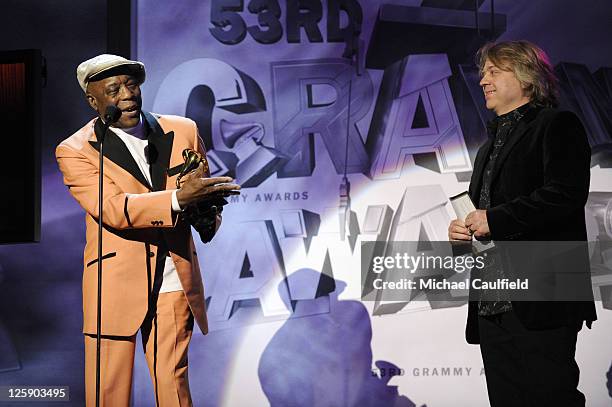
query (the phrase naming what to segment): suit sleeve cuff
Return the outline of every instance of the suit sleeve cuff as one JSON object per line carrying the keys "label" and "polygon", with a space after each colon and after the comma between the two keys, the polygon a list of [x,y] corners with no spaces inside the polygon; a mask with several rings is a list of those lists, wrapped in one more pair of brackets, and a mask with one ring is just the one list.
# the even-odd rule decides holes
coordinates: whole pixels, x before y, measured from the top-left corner
{"label": "suit sleeve cuff", "polygon": [[171,199],[172,210],[175,212],[182,212],[183,210],[180,205],[178,201],[177,194],[177,190],[173,190],[172,194]]}
{"label": "suit sleeve cuff", "polygon": [[518,222],[512,218],[508,211],[506,203],[501,205],[487,209],[486,213],[488,226],[489,226],[490,236],[492,240],[510,240],[515,239],[521,235],[523,235]]}

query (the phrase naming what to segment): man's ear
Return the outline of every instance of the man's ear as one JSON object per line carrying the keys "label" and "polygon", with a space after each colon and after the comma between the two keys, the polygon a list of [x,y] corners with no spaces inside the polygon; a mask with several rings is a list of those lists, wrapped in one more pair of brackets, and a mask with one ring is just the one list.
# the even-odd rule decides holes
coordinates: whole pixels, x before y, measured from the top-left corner
{"label": "man's ear", "polygon": [[94,109],[97,113],[98,109],[97,100],[96,100],[94,96],[93,96],[89,93],[87,93],[86,96],[88,103],[92,109]]}
{"label": "man's ear", "polygon": [[535,88],[533,84],[522,84],[522,90],[523,96],[524,96],[530,99],[533,97]]}

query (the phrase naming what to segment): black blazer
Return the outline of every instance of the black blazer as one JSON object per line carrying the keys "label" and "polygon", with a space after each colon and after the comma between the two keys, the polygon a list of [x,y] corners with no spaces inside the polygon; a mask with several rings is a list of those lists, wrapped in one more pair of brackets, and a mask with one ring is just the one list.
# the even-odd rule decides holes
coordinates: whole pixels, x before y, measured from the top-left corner
{"label": "black blazer", "polygon": [[[501,241],[511,240],[532,241],[587,241],[584,207],[588,198],[590,177],[590,149],[584,128],[577,116],[571,112],[548,108],[535,107],[528,110],[515,128],[498,156],[492,176],[490,209],[486,210],[491,239]],[[568,302],[523,302],[513,301],[512,306],[517,316],[528,329],[545,329],[594,321],[596,317],[594,301]],[[479,201],[483,173],[493,142],[492,136],[477,152],[468,194],[475,203]],[[469,343],[479,343],[477,309],[477,302],[469,302],[466,338]],[[590,276],[585,272],[586,284],[590,285]],[[585,264],[588,264],[588,252],[584,252]]]}

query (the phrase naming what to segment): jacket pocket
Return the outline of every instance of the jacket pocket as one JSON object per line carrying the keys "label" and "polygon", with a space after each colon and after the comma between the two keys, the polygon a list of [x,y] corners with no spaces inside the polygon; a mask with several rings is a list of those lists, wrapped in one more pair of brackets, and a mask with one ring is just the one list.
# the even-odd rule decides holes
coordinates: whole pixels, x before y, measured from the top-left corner
{"label": "jacket pocket", "polygon": [[[116,256],[116,252],[111,252],[102,256],[102,260],[114,257]],[[98,258],[95,259],[91,261],[86,264],[86,267],[88,267],[98,262]]]}

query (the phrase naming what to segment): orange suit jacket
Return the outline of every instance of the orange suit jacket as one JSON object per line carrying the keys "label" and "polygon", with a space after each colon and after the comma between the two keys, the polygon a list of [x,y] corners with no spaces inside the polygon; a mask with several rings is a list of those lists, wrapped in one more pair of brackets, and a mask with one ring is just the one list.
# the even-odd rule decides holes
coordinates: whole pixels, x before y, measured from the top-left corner
{"label": "orange suit jacket", "polygon": [[[189,224],[181,220],[171,209],[171,196],[178,170],[183,163],[182,152],[186,147],[205,153],[195,122],[176,116],[160,116],[142,112],[148,131],[148,151],[153,186],[148,183],[121,139],[109,130],[105,139],[103,218],[102,320],[101,329],[102,335],[133,336],[140,327],[147,313],[152,291],[157,256],[160,245],[166,246],[174,262],[182,286],[195,320],[204,334],[208,332],[203,284]],[[86,213],[86,243],[84,251],[83,290],[84,333],[96,335],[97,256],[99,147],[98,138],[102,130],[102,122],[97,117],[57,146],[56,156],[65,184]]]}

